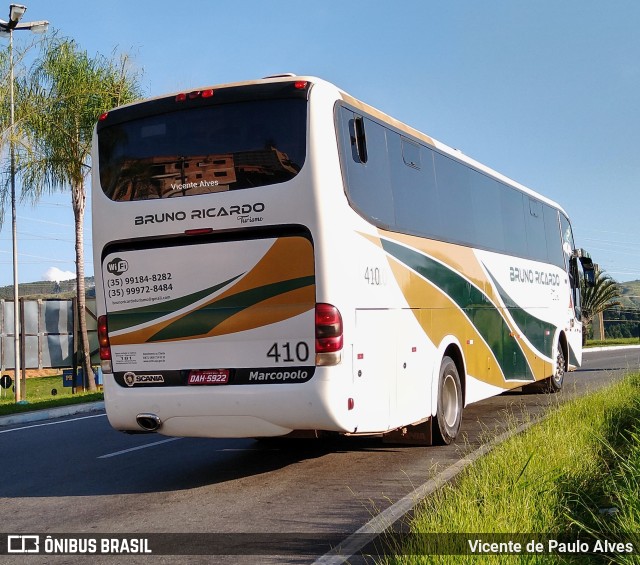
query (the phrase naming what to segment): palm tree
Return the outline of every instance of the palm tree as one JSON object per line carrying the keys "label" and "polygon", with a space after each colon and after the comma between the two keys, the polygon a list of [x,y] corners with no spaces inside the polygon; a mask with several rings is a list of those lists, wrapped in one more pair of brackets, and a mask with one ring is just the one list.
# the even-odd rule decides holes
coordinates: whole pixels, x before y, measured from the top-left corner
{"label": "palm tree", "polygon": [[[583,279],[581,279],[581,297],[582,317],[585,327],[589,325],[598,313],[612,307],[619,306],[621,303],[615,299],[621,294],[619,284],[603,271],[597,269],[593,286],[587,285]],[[586,337],[586,331],[582,334]]]}
{"label": "palm tree", "polygon": [[132,70],[126,55],[114,60],[100,55],[91,57],[72,40],[53,36],[42,43],[40,55],[25,77],[18,82],[17,118],[20,125],[21,143],[18,153],[17,170],[22,179],[22,193],[36,203],[43,193],[70,190],[75,224],[76,281],[82,356],[81,364],[91,391],[96,388],[91,366],[85,309],[84,239],[83,224],[87,196],[86,184],[91,168],[91,146],[94,126],[100,114],[116,106],[140,97],[139,74]]}

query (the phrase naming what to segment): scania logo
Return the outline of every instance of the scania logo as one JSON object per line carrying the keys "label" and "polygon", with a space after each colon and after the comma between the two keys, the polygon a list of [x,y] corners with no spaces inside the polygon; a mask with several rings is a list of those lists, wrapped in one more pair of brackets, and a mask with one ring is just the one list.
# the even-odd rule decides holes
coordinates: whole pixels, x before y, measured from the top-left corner
{"label": "scania logo", "polygon": [[128,262],[125,260],[118,257],[107,263],[107,271],[112,274],[119,276],[128,270]]}
{"label": "scania logo", "polygon": [[143,384],[153,385],[164,384],[164,376],[161,374],[144,374],[140,375],[133,372],[126,372],[123,377],[125,383],[128,387],[132,387],[135,385]]}

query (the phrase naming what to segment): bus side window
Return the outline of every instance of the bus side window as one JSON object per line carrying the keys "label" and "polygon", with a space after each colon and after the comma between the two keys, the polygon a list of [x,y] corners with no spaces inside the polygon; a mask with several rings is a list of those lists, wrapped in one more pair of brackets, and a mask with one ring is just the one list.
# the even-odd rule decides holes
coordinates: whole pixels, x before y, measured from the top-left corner
{"label": "bus side window", "polygon": [[544,226],[545,226],[548,261],[557,266],[564,269],[565,265],[562,235],[558,215],[558,211],[547,204],[543,205]]}
{"label": "bus side window", "polygon": [[580,279],[584,276],[582,266],[578,258],[574,256],[569,259],[569,278],[572,291],[575,315],[578,321],[582,320],[581,297],[581,292]]}
{"label": "bus side window", "polygon": [[532,259],[543,262],[548,262],[548,256],[545,227],[543,215],[543,207],[542,202],[529,197],[528,207],[529,213],[524,215],[526,219],[525,224],[527,240],[527,256]]}
{"label": "bus side window", "polygon": [[403,137],[401,137],[402,156],[404,164],[415,169],[420,169],[421,165],[420,146],[415,143],[410,141]]}
{"label": "bus side window", "polygon": [[395,225],[394,203],[391,187],[391,179],[387,136],[389,132],[385,127],[372,120],[360,116],[347,108],[342,108],[339,114],[339,126],[342,133],[341,155],[347,195],[351,204],[359,213],[379,226],[388,229]]}
{"label": "bus side window", "polygon": [[367,161],[367,152],[365,131],[364,122],[364,118],[360,116],[355,116],[354,119],[349,120],[349,129],[351,144],[352,157],[356,162],[365,164]]}

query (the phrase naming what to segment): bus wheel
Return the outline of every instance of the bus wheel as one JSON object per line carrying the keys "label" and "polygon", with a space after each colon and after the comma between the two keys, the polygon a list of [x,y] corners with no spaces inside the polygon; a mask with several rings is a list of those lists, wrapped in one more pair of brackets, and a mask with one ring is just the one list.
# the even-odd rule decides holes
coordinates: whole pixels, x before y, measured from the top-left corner
{"label": "bus wheel", "polygon": [[461,423],[463,407],[462,392],[462,388],[460,379],[457,368],[453,360],[448,357],[444,357],[442,361],[439,376],[438,397],[436,419],[436,424],[434,427],[434,438],[436,443],[447,445],[454,441],[458,433]]}
{"label": "bus wheel", "polygon": [[522,387],[523,392],[536,394],[541,393],[556,393],[562,391],[565,372],[565,359],[563,350],[561,344],[558,342],[558,352],[556,358],[556,362],[553,375],[543,380],[538,381]]}
{"label": "bus wheel", "polygon": [[560,342],[558,345],[558,351],[556,359],[556,364],[553,376],[548,379],[546,388],[547,392],[555,393],[562,390],[565,373],[565,360],[563,350]]}

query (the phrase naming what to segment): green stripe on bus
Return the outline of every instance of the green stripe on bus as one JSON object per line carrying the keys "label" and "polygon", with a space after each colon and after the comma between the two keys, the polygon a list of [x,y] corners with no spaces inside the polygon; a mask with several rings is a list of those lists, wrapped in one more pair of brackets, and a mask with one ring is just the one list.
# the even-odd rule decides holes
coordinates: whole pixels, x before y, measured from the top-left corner
{"label": "green stripe on bus", "polygon": [[315,276],[307,276],[266,285],[256,288],[240,292],[226,298],[204,306],[186,315],[167,326],[149,338],[148,342],[180,339],[205,335],[221,323],[242,311],[263,301],[291,291],[310,286],[315,284]]}
{"label": "green stripe on bus", "polygon": [[461,308],[493,352],[506,380],[533,380],[534,378],[525,356],[515,339],[510,337],[511,330],[498,309],[486,295],[453,270],[421,253],[388,240],[382,239],[382,246],[385,251],[436,286]]}
{"label": "green stripe on bus", "polygon": [[548,358],[552,357],[556,326],[550,323],[544,321],[530,314],[516,304],[491,274],[485,264],[485,268],[489,274],[494,285],[497,289],[505,306],[521,332],[536,349]]}
{"label": "green stripe on bus", "polygon": [[223,288],[238,279],[242,274],[233,277],[221,283],[185,296],[164,302],[159,302],[147,306],[109,313],[108,317],[109,331],[115,331],[130,328],[149,322],[173,313],[207,297]]}

